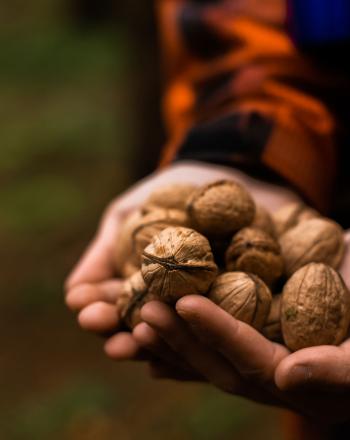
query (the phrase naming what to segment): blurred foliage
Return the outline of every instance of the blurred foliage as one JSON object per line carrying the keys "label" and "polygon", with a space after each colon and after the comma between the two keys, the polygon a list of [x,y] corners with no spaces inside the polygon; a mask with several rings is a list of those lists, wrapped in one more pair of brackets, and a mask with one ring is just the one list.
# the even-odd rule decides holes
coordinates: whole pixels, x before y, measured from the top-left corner
{"label": "blurred foliage", "polygon": [[2,0],[0,7],[0,198],[1,202],[0,223],[0,304],[2,312],[0,339],[0,415],[0,438],[17,440],[66,439],[156,439],[180,440],[248,438],[278,440],[280,436],[278,413],[228,396],[207,387],[151,381],[144,365],[126,364],[115,365],[103,356],[100,340],[80,331],[63,304],[62,286],[65,277],[93,234],[104,205],[136,179],[133,165],[135,146],[131,119],[130,98],[129,43],[121,26],[107,26],[88,31],[75,28],[72,19],[64,13],[67,2],[56,0],[35,0],[26,3],[15,0]]}

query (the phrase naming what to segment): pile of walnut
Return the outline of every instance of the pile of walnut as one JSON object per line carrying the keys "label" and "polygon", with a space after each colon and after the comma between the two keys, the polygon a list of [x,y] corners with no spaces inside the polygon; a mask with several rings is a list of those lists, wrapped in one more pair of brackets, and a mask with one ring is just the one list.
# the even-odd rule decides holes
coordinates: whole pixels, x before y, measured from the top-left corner
{"label": "pile of walnut", "polygon": [[118,297],[117,308],[126,326],[132,329],[140,322],[140,310],[145,303],[155,299],[174,305],[181,296],[192,294],[205,295],[234,317],[251,325],[271,340],[283,343],[292,351],[311,346],[329,344],[336,345],[342,342],[347,335],[350,323],[350,295],[337,269],[342,261],[344,250],[343,231],[340,226],[305,205],[296,203],[288,205],[272,215],[264,208],[256,205],[246,189],[234,181],[218,181],[199,188],[189,184],[181,184],[160,188],[152,194],[140,210],[129,215],[125,220],[116,247],[116,264],[122,277],[126,278],[122,295]]}

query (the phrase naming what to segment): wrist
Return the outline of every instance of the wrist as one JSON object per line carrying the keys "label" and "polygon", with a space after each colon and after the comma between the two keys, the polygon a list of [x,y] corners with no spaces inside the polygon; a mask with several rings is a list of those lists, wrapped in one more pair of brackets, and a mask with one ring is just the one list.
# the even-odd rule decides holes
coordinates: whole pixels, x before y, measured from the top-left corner
{"label": "wrist", "polygon": [[189,160],[182,160],[156,171],[152,174],[139,182],[120,197],[116,201],[119,211],[129,211],[141,205],[149,195],[153,191],[158,187],[180,182],[192,183],[196,185],[203,185],[216,180],[228,179],[235,180],[245,186],[251,193],[256,202],[264,205],[268,210],[273,211],[288,203],[301,200],[300,198],[289,188],[252,177],[244,172],[229,166],[218,165],[204,162]]}
{"label": "wrist", "polygon": [[245,186],[257,202],[265,205],[270,211],[274,211],[286,204],[292,202],[301,201],[300,197],[292,190],[284,186],[262,180],[254,177],[236,168],[229,166],[211,164],[203,162],[186,160],[177,163],[171,166],[173,177],[188,181],[191,183],[204,184],[214,180],[225,179],[233,179]]}

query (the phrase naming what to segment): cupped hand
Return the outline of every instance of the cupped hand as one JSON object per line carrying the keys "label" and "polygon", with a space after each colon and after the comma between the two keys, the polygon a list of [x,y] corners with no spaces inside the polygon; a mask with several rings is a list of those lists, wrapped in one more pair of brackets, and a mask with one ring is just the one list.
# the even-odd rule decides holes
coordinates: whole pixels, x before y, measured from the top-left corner
{"label": "cupped hand", "polygon": [[[134,330],[134,336],[141,346],[147,347],[152,346],[161,348],[164,344],[174,352],[202,378],[223,391],[259,402],[293,410],[311,419],[320,420],[324,423],[333,423],[348,420],[350,416],[349,408],[350,398],[350,340],[337,347],[315,347],[292,353],[284,346],[270,341],[248,325],[233,318],[206,298],[197,296],[187,296],[178,301],[175,311],[163,303],[153,302],[145,305],[142,310],[142,316],[144,323]],[[167,370],[165,365],[161,364],[160,377],[173,379],[173,370]]]}
{"label": "cupped hand", "polygon": [[[313,347],[290,353],[286,347],[268,340],[250,326],[233,318],[223,310],[207,299],[199,296],[187,296],[178,301],[175,311],[162,303],[154,302],[145,305],[142,310],[142,318],[145,322],[134,330],[134,337],[142,347],[167,345],[200,375],[206,380],[221,390],[257,401],[291,409],[307,417],[327,424],[350,420],[350,338],[338,347],[330,346]],[[347,251],[341,270],[344,279],[348,284],[350,277],[350,253]],[[161,376],[172,378],[172,371],[167,372],[163,365]],[[350,234],[346,233],[346,242],[350,243]]]}
{"label": "cupped hand", "polygon": [[[115,248],[118,244],[118,236],[121,224],[126,216],[141,205],[152,191],[161,186],[173,183],[184,182],[193,183],[199,185],[219,179],[234,179],[245,185],[257,201],[273,210],[289,202],[298,200],[294,193],[287,189],[256,180],[237,170],[231,168],[195,162],[181,162],[156,173],[143,180],[112,202],[104,214],[99,228],[96,235],[67,280],[66,285],[66,302],[69,308],[78,313],[78,323],[85,330],[96,333],[108,338],[105,344],[105,350],[108,356],[116,360],[127,359],[142,359],[149,358],[151,353],[155,353],[151,358],[154,362],[152,366],[152,374],[159,376],[169,370],[170,365],[180,365],[179,356],[172,353],[171,362],[165,353],[165,349],[157,350],[153,347],[148,347],[146,351],[136,336],[120,330],[119,318],[115,305],[116,299],[121,290],[122,280],[116,277],[117,269],[115,259]],[[187,370],[180,374],[181,378],[198,378],[202,376],[187,365]],[[173,369],[173,377],[179,376],[177,368]],[[159,363],[159,357],[164,361],[165,365]],[[143,340],[143,345],[148,345]]]}

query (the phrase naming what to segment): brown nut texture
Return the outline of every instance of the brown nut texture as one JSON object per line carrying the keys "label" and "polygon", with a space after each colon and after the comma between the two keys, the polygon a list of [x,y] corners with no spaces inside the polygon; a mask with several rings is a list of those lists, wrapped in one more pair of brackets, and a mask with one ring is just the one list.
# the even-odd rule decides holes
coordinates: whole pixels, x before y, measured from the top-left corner
{"label": "brown nut texture", "polygon": [[320,214],[315,210],[309,207],[301,202],[294,202],[286,205],[281,208],[273,214],[273,218],[275,225],[276,231],[278,236],[280,236],[290,229],[296,226],[303,221],[312,219],[320,217]]}
{"label": "brown nut texture", "polygon": [[151,242],[153,237],[158,234],[163,230],[170,226],[188,226],[188,217],[185,211],[161,209],[155,209],[142,217],[137,225],[134,229],[132,236],[133,244],[133,253],[138,264],[140,264],[142,252]]}
{"label": "brown nut texture", "polygon": [[131,266],[136,266],[133,256],[133,239],[132,237],[134,229],[138,226],[142,215],[140,211],[136,210],[127,215],[122,223],[115,245],[114,249],[114,259],[117,273],[124,278],[127,278],[130,274],[130,270]]}
{"label": "brown nut texture", "polygon": [[140,264],[136,265],[133,261],[127,261],[123,267],[121,272],[122,278],[123,278],[127,279],[140,270]]}
{"label": "brown nut texture", "polygon": [[281,324],[281,311],[282,295],[278,294],[273,296],[270,311],[264,326],[262,330],[262,334],[268,339],[272,341],[282,343],[283,341],[282,331]]}
{"label": "brown nut texture", "polygon": [[281,276],[284,270],[284,262],[282,257],[279,243],[268,234],[261,230],[249,227],[247,227],[238,232],[233,238],[231,244],[227,250],[226,255],[226,267],[227,271],[240,271],[252,273],[258,276],[269,286],[273,285]]}
{"label": "brown nut texture", "polygon": [[198,187],[194,185],[189,183],[182,184],[180,183],[178,184],[173,184],[162,186],[153,191],[143,205],[142,210],[144,213],[148,213],[155,208],[159,208],[181,210],[185,210],[187,202],[189,198],[194,192]]}
{"label": "brown nut texture", "polygon": [[235,318],[246,323],[259,330],[261,330],[269,314],[272,299],[271,292],[264,282],[254,275],[241,272],[227,272],[217,277],[207,297]]}
{"label": "brown nut texture", "polygon": [[255,213],[255,204],[252,198],[245,188],[236,182],[227,180],[223,180],[212,183],[201,188],[196,191],[189,200],[187,207],[187,211],[193,227],[200,232],[209,237],[226,237],[231,235],[240,229],[250,224],[253,220]]}
{"label": "brown nut texture", "polygon": [[277,234],[275,224],[271,214],[262,206],[260,205],[256,205],[256,211],[255,216],[252,223],[249,226],[261,230],[270,235],[271,237],[276,238]]}
{"label": "brown nut texture", "polygon": [[322,263],[310,263],[297,271],[288,281],[283,289],[282,298],[281,323],[284,340],[289,349],[293,351],[308,347],[322,345],[338,345],[346,338],[350,321],[350,294],[341,277],[333,268]]}
{"label": "brown nut texture", "polygon": [[329,265],[335,269],[338,268],[344,255],[345,247],[342,228],[336,223],[330,220],[323,218],[305,220],[286,232],[280,239],[280,243],[285,263],[286,273],[289,278],[295,271],[311,262],[321,262]]}
{"label": "brown nut texture", "polygon": [[116,303],[117,310],[121,319],[128,328],[132,329],[141,322],[140,310],[145,303],[150,301],[155,298],[148,294],[147,287],[144,281],[140,270],[126,280],[124,282],[121,294],[118,297]]}
{"label": "brown nut texture", "polygon": [[193,294],[206,294],[215,278],[217,273],[217,269],[208,240],[203,236],[197,232],[191,229],[182,227],[169,227],[154,237],[150,245],[143,251],[142,258],[142,273],[149,292],[165,302],[173,303],[183,296]]}

